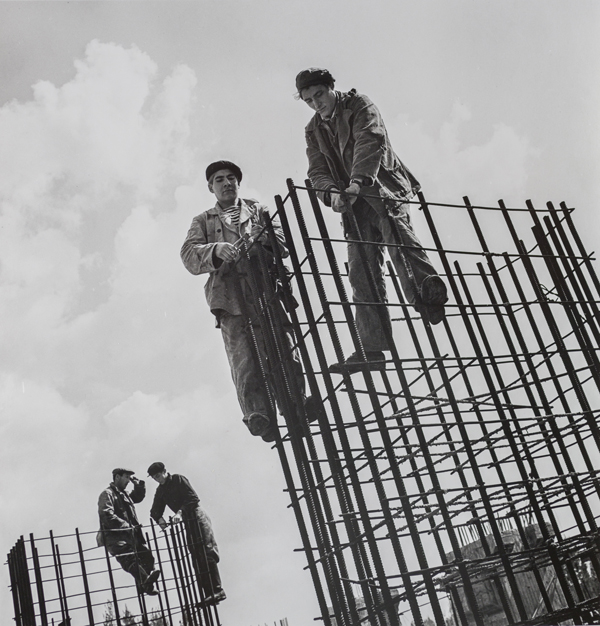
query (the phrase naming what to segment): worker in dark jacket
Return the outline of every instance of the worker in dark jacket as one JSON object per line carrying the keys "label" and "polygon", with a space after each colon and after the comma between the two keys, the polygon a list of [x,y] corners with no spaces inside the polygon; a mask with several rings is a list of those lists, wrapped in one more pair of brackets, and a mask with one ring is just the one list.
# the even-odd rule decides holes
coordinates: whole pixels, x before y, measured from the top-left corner
{"label": "worker in dark jacket", "polygon": [[[445,317],[444,304],[447,300],[446,288],[416,236],[411,225],[408,201],[419,191],[420,185],[393,150],[379,111],[369,98],[352,90],[346,93],[334,90],[334,79],[327,69],[310,68],[299,73],[296,78],[297,94],[315,113],[305,130],[309,166],[308,175],[321,200],[336,212],[345,213],[349,203],[355,216],[362,239],[376,244],[363,247],[379,293],[383,300],[387,301],[383,268],[384,250],[387,246],[407,300],[430,324],[437,324]],[[383,351],[388,349],[384,328],[391,332],[391,325],[387,308],[358,306],[355,314],[358,331],[368,360],[378,369],[385,367]],[[353,293],[353,302],[374,302],[372,287],[360,257],[360,244],[353,240],[350,220],[343,219],[348,246],[349,277]],[[349,368],[364,362],[356,352],[347,359],[345,367]]]}
{"label": "worker in dark jacket", "polygon": [[[134,477],[134,471],[117,467],[113,472],[113,482],[100,495],[98,503],[100,530],[97,537],[98,545],[104,545],[109,553],[114,556],[124,570],[131,574],[135,579],[138,592],[154,596],[158,593],[154,588],[154,584],[160,575],[160,570],[154,570],[154,559],[146,544],[141,527],[138,521],[134,505],[144,499],[146,491],[145,482]],[[128,494],[125,489],[131,481],[134,485],[132,491]]]}
{"label": "worker in dark jacket", "polygon": [[[207,302],[221,331],[244,422],[252,434],[270,442],[275,440],[277,427],[274,401],[274,384],[271,372],[278,365],[269,362],[262,330],[252,295],[250,259],[241,252],[241,244],[246,236],[248,244],[255,242],[250,248],[250,255],[257,249],[255,244],[260,244],[268,254],[272,252],[266,230],[268,208],[254,200],[239,198],[239,186],[242,179],[242,170],[231,161],[219,161],[208,165],[206,172],[209,190],[216,196],[216,206],[194,217],[181,251],[181,258],[187,270],[194,275],[208,274],[205,290]],[[275,303],[278,316],[286,335],[291,367],[297,386],[303,398],[297,411],[312,421],[321,407],[311,398],[305,398],[305,383],[301,364],[294,346],[293,332],[286,314],[279,303]],[[274,232],[281,255],[284,259],[289,255],[278,219],[273,218]],[[252,333],[249,328],[247,314],[252,318]],[[254,352],[257,347],[260,361]]]}
{"label": "worker in dark jacket", "polygon": [[154,462],[148,469],[148,473],[159,485],[156,491],[150,514],[152,519],[165,531],[168,525],[163,516],[167,506],[176,514],[171,519],[172,523],[185,523],[188,545],[199,584],[202,590],[204,603],[216,604],[227,598],[223,589],[217,564],[220,558],[218,548],[209,518],[200,505],[199,497],[187,479],[181,475],[168,473],[163,462]]}

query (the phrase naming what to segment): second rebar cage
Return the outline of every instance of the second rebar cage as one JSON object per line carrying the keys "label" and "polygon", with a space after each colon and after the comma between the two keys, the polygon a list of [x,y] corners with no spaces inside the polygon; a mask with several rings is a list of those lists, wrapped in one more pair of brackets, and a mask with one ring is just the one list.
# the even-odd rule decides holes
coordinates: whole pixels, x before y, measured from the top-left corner
{"label": "second rebar cage", "polygon": [[[290,281],[280,258],[275,258],[283,288],[278,296],[287,302],[311,394],[322,399],[326,413],[313,423],[309,414],[301,424],[293,407],[301,403],[284,365],[290,354],[268,302],[276,293],[262,292],[263,330],[271,335],[272,352],[268,359],[280,377],[275,394],[284,422],[277,446],[325,625],[423,625],[586,624],[598,618],[600,585],[599,484],[600,434],[598,423],[600,319],[598,312],[600,284],[565,204],[535,209],[529,201],[523,208],[473,206],[466,197],[462,206],[428,204],[422,195],[414,205],[423,212],[432,244],[428,251],[437,261],[450,292],[446,319],[435,327],[423,321],[406,302],[393,266],[387,262],[387,298],[376,292],[370,306],[390,307],[394,338],[385,370],[331,373],[329,367],[362,348],[354,320],[355,304],[347,297],[346,241],[330,230],[314,190],[288,181],[289,195],[275,199],[288,244],[294,279]],[[301,306],[294,307],[291,286]]]}

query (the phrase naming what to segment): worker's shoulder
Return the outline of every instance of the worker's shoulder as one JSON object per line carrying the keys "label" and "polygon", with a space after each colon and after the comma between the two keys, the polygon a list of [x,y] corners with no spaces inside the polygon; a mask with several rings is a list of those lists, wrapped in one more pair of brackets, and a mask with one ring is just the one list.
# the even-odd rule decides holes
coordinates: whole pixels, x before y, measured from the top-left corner
{"label": "worker's shoulder", "polygon": [[99,500],[103,500],[110,499],[114,498],[116,495],[115,491],[112,487],[112,485],[109,485],[99,493]]}
{"label": "worker's shoulder", "polygon": [[340,101],[342,108],[356,110],[368,106],[374,106],[374,104],[368,96],[357,92],[357,90],[353,88],[349,92],[341,93],[340,97]]}
{"label": "worker's shoulder", "polygon": [[202,223],[207,221],[210,216],[218,216],[218,211],[214,206],[208,209],[197,215],[193,218],[192,223]]}

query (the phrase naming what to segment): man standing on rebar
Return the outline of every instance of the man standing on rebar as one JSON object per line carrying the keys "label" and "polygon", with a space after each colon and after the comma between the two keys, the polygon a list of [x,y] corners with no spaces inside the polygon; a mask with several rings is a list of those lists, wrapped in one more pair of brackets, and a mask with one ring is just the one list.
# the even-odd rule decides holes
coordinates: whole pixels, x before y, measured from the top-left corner
{"label": "man standing on rebar", "polygon": [[[383,120],[376,106],[365,96],[357,93],[355,89],[347,92],[334,91],[335,80],[327,69],[311,68],[299,73],[296,78],[297,96],[316,112],[305,129],[309,166],[308,175],[321,200],[343,216],[344,229],[348,244],[349,278],[355,303],[374,302],[373,286],[360,255],[360,245],[354,236],[351,216],[345,214],[350,204],[362,239],[375,245],[363,245],[367,265],[371,270],[381,301],[387,302],[383,270],[384,248],[388,248],[407,300],[431,325],[441,322],[445,315],[444,304],[447,300],[446,286],[434,268],[411,226],[408,201],[419,191],[420,185],[392,149]],[[389,349],[386,334],[392,335],[388,307],[358,306],[355,314],[358,331],[368,360],[374,368],[382,369],[384,365],[383,351]],[[364,361],[356,352],[347,359],[346,367],[350,369]]]}
{"label": "man standing on rebar", "polygon": [[[100,530],[97,537],[98,545],[104,545],[109,553],[116,558],[122,568],[134,577],[138,592],[154,596],[158,593],[154,588],[154,584],[160,575],[160,570],[154,570],[154,557],[147,547],[141,526],[138,521],[134,505],[142,501],[146,492],[145,481],[134,478],[134,471],[122,468],[117,468],[112,471],[113,481],[99,496],[98,509],[100,521]],[[132,491],[128,494],[125,489],[130,482],[134,483]]]}
{"label": "man standing on rebar", "polygon": [[[215,206],[194,218],[181,251],[181,258],[188,271],[195,275],[209,273],[205,288],[206,299],[221,331],[244,422],[252,435],[259,436],[267,442],[275,441],[277,429],[274,401],[275,380],[270,373],[278,364],[269,361],[259,317],[252,293],[250,259],[241,249],[247,245],[251,256],[258,252],[257,244],[272,258],[273,251],[266,231],[268,208],[254,200],[239,198],[239,188],[242,178],[242,170],[231,161],[217,161],[207,166],[206,175],[209,190],[217,197]],[[311,422],[322,408],[312,397],[305,398],[305,383],[301,365],[296,352],[290,322],[280,303],[276,301],[273,306],[284,329],[289,350],[289,361],[302,401],[297,409],[299,418],[306,415]],[[274,233],[282,258],[289,256],[281,228],[277,220],[273,219]],[[252,320],[252,329],[248,325],[248,314]]]}
{"label": "man standing on rebar", "polygon": [[200,505],[199,497],[186,477],[178,474],[169,474],[162,462],[155,462],[149,466],[148,473],[159,485],[156,490],[150,514],[164,531],[168,525],[163,516],[167,505],[175,514],[171,520],[174,524],[183,522],[185,526],[188,546],[199,585],[202,590],[205,604],[217,604],[227,598],[222,586],[218,566],[219,554],[210,519]]}

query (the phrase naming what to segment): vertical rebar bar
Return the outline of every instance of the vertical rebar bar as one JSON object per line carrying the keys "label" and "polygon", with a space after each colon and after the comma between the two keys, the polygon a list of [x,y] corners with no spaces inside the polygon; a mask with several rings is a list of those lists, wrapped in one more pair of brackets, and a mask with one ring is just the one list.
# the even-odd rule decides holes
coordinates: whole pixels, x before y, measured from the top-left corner
{"label": "vertical rebar bar", "polygon": [[45,601],[45,597],[42,573],[39,560],[39,554],[35,542],[33,532],[30,535],[30,542],[35,578],[39,612],[42,626],[48,626],[48,622]]}
{"label": "vertical rebar bar", "polygon": [[88,614],[89,626],[95,626],[92,603],[90,593],[83,550],[78,527],[75,532],[82,575],[87,610]]}

